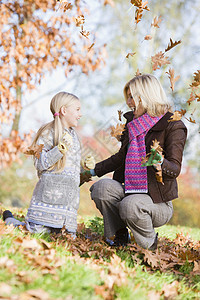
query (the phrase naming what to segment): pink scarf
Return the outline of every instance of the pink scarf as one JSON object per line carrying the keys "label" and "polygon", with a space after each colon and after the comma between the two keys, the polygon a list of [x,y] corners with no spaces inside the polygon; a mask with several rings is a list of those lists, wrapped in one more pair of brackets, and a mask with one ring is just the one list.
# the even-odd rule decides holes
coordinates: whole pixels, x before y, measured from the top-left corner
{"label": "pink scarf", "polygon": [[128,151],[126,156],[125,169],[125,193],[148,193],[147,176],[147,167],[142,167],[141,164],[142,157],[145,157],[146,155],[145,137],[147,133],[163,116],[157,117],[152,117],[146,113],[145,114],[135,119],[128,123],[127,127],[129,132],[129,146]]}

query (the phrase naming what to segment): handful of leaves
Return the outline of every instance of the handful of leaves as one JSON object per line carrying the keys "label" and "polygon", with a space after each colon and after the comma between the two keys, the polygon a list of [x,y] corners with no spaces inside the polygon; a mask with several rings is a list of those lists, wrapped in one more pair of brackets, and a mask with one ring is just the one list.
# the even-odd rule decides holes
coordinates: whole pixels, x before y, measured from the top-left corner
{"label": "handful of leaves", "polygon": [[162,177],[162,172],[161,163],[164,157],[162,153],[163,151],[162,147],[160,146],[160,142],[158,142],[155,138],[155,141],[153,141],[153,145],[151,145],[151,152],[147,154],[145,158],[142,159],[142,166],[154,166],[156,169],[156,180],[164,185]]}

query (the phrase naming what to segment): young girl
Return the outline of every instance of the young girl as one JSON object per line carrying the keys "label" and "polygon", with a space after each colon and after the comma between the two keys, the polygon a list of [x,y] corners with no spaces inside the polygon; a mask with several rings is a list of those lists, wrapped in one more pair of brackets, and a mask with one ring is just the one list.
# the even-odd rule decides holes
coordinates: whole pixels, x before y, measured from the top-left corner
{"label": "young girl", "polygon": [[[64,92],[60,92],[52,98],[50,107],[54,120],[46,124],[39,129],[30,148],[35,150],[40,145],[42,151],[35,158],[34,164],[37,170],[39,180],[34,190],[30,205],[25,219],[27,229],[31,232],[36,233],[40,233],[45,231],[50,232],[58,232],[64,226],[68,233],[75,237],[77,226],[77,212],[79,205],[80,164],[81,154],[81,150],[79,140],[74,128],[76,127],[81,116],[81,105],[79,100],[75,95]],[[13,218],[11,211],[4,211],[3,218],[7,224],[12,224],[16,226],[25,224]],[[86,159],[85,166],[90,167],[90,160]]]}

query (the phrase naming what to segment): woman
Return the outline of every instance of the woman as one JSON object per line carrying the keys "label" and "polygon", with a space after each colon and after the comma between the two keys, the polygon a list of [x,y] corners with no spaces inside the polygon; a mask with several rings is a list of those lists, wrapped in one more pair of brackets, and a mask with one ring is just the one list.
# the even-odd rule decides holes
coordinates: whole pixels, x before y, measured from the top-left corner
{"label": "woman", "polygon": [[[176,179],[180,172],[184,146],[187,134],[187,130],[182,121],[177,121],[169,122],[172,115],[171,110],[171,103],[167,98],[163,89],[159,81],[153,75],[145,74],[133,78],[124,86],[124,94],[126,102],[131,110],[123,115],[127,120],[124,131],[121,137],[121,147],[118,153],[101,162],[97,163],[94,169],[91,173],[100,177],[107,173],[114,171],[113,179],[102,179],[92,185],[91,190],[91,197],[102,214],[104,219],[104,234],[107,239],[115,235],[114,246],[125,245],[129,242],[129,237],[127,227],[131,230],[137,244],[144,248],[156,250],[158,238],[154,228],[159,227],[165,224],[171,219],[173,212],[172,200],[178,197],[177,183]],[[160,142],[163,152],[163,158],[154,161],[154,165],[146,167],[141,166],[142,157],[149,153],[154,139]],[[156,163],[160,163],[162,170],[163,184],[156,180]]]}

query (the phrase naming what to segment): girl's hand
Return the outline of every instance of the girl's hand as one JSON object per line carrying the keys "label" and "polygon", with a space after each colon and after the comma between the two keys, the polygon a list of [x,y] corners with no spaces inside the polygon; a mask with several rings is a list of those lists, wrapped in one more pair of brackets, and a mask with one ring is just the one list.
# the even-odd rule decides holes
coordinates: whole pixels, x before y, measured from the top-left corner
{"label": "girl's hand", "polygon": [[94,157],[90,154],[86,156],[86,157],[82,162],[82,167],[87,170],[94,169],[95,167],[95,161]]}
{"label": "girl's hand", "polygon": [[67,150],[68,152],[68,150],[73,144],[73,140],[71,135],[67,132],[65,132],[62,137],[61,141],[59,142],[58,147],[59,151],[64,154],[64,152],[65,154]]}

